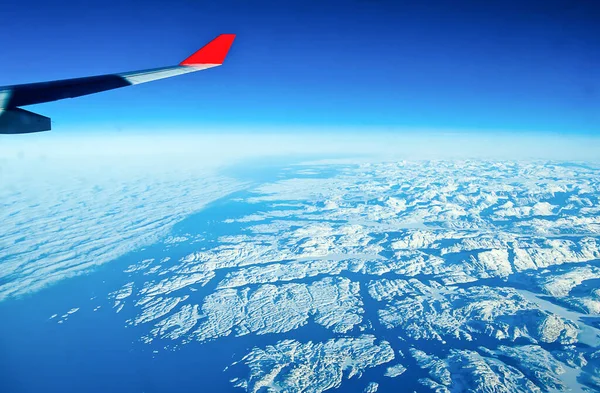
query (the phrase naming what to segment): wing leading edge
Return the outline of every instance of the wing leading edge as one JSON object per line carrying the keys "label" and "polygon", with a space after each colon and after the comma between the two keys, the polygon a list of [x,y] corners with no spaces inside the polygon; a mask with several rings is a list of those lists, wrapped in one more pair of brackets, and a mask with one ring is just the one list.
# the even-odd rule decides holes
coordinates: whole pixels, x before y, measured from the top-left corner
{"label": "wing leading edge", "polygon": [[49,118],[21,109],[19,107],[87,95],[189,73],[215,67],[222,65],[235,37],[235,34],[222,34],[180,63],[175,66],[146,70],[79,78],[37,83],[0,87],[0,134],[15,134],[47,131],[51,129]]}

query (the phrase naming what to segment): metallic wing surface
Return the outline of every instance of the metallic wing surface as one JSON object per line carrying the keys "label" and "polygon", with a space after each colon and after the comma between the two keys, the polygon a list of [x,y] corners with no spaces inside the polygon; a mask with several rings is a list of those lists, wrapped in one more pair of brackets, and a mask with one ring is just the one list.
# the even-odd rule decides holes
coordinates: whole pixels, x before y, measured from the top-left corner
{"label": "metallic wing surface", "polygon": [[51,122],[50,118],[21,109],[20,107],[87,95],[189,73],[198,71],[222,65],[235,37],[235,34],[222,34],[186,59],[179,64],[174,66],[145,70],[104,75],[36,83],[0,87],[0,134],[16,134],[38,132],[51,130]]}

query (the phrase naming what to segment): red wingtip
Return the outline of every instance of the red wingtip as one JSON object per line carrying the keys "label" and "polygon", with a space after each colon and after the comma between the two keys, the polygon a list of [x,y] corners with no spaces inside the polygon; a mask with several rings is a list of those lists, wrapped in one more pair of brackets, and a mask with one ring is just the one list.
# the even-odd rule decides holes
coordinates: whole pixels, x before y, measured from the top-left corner
{"label": "red wingtip", "polygon": [[222,34],[217,37],[179,64],[182,66],[189,66],[210,64],[214,64],[218,65],[222,64],[236,36],[235,34]]}

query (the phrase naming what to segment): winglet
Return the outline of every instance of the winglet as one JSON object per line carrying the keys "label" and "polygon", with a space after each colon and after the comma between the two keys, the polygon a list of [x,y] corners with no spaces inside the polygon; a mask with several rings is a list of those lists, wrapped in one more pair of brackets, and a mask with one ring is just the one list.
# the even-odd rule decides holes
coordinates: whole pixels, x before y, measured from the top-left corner
{"label": "winglet", "polygon": [[185,66],[205,65],[208,64],[221,65],[225,58],[236,36],[235,34],[221,34],[182,62],[178,65]]}

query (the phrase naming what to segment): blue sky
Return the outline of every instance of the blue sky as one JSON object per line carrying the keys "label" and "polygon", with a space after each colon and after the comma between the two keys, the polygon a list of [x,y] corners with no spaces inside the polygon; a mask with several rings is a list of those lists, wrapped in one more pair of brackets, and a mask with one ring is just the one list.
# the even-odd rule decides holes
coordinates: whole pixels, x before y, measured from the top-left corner
{"label": "blue sky", "polygon": [[595,1],[437,1],[417,2],[389,1],[222,1],[214,2],[175,0],[167,2],[147,1],[64,1],[59,4],[45,1],[25,0],[4,5],[0,33],[5,37],[0,68],[0,85],[91,75],[156,67],[177,63],[219,33],[236,33],[237,39],[224,66],[212,70],[77,99],[35,106],[30,109],[53,117],[55,131],[77,129],[122,131],[138,127],[204,129],[215,127],[274,127],[285,132],[287,126],[342,129],[346,127],[428,128],[598,134],[600,127],[600,7]]}

